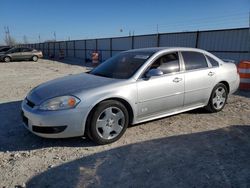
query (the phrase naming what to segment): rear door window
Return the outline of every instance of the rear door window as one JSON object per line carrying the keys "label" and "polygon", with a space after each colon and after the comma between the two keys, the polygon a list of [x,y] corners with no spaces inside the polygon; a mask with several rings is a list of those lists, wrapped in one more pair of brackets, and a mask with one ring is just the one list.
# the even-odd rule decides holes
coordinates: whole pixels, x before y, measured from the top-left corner
{"label": "rear door window", "polygon": [[185,65],[185,69],[187,70],[191,70],[200,69],[208,67],[208,66],[205,56],[201,53],[197,52],[193,52],[183,51],[185,52],[181,52],[184,60]]}
{"label": "rear door window", "polygon": [[21,51],[24,52],[28,52],[33,51],[29,48],[22,48]]}

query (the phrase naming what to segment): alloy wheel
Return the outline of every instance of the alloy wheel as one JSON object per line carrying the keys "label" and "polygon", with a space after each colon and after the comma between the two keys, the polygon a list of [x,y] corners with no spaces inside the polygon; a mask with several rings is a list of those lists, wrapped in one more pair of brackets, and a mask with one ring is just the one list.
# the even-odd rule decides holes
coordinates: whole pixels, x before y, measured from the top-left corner
{"label": "alloy wheel", "polygon": [[100,113],[100,114],[96,122],[96,129],[99,136],[104,139],[108,140],[112,139],[116,137],[120,134],[123,129],[125,122],[125,116],[121,109],[120,109],[116,107],[110,107],[105,109]]}
{"label": "alloy wheel", "polygon": [[223,107],[225,103],[227,94],[226,95],[226,91],[223,87],[219,87],[215,90],[214,95],[212,101],[213,105],[215,109],[220,110],[222,107],[223,109]]}

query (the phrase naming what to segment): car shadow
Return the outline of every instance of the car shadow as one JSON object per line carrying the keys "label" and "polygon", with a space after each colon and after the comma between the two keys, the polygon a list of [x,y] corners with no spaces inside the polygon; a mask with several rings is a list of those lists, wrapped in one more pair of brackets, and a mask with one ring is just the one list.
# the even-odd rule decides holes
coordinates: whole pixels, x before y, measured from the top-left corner
{"label": "car shadow", "polygon": [[238,91],[233,94],[236,95],[237,95],[245,97],[250,98],[250,90],[238,90]]}
{"label": "car shadow", "polygon": [[124,146],[95,154],[72,161],[50,169],[34,177],[27,182],[27,187],[118,187],[213,187],[250,187],[250,162],[249,158],[250,152],[250,125],[236,125],[216,130],[162,138]]}
{"label": "car shadow", "polygon": [[0,151],[6,152],[7,151],[23,151],[56,146],[71,147],[87,147],[96,146],[94,143],[87,139],[79,137],[75,138],[59,139],[48,139],[39,137],[31,133],[24,127],[22,123],[21,112],[21,101],[14,101],[0,104]]}

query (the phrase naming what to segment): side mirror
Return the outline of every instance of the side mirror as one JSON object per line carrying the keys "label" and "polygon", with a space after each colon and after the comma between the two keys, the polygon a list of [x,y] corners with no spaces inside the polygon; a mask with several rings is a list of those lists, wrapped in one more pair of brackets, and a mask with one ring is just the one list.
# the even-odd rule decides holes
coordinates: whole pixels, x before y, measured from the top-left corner
{"label": "side mirror", "polygon": [[161,70],[157,69],[150,69],[146,74],[146,78],[154,77],[155,76],[159,76],[163,75],[163,72]]}

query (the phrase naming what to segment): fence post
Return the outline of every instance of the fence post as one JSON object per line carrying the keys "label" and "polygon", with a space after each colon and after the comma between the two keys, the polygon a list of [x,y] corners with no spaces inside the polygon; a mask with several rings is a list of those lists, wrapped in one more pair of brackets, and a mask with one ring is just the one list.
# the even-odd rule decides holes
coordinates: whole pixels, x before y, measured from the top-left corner
{"label": "fence post", "polygon": [[53,42],[54,46],[54,54],[53,54],[55,59],[56,56],[56,52],[55,54],[56,51],[55,46],[56,42]]}
{"label": "fence post", "polygon": [[132,49],[134,49],[134,35],[131,36],[132,44]]}
{"label": "fence post", "polygon": [[84,48],[85,54],[84,52],[85,56],[85,62],[86,64],[87,55],[87,51],[86,46],[87,48],[86,40],[84,40]]}
{"label": "fence post", "polygon": [[50,44],[49,41],[47,46],[48,46],[47,52],[48,50],[48,57],[50,57],[50,52],[49,47],[50,49]]}
{"label": "fence post", "polygon": [[160,35],[161,34],[157,33],[157,47],[161,46],[160,45]]}
{"label": "fence post", "polygon": [[112,57],[112,38],[110,38],[110,57]]}
{"label": "fence post", "polygon": [[195,48],[198,48],[199,42],[199,33],[201,32],[197,31],[196,34],[196,39]]}
{"label": "fence post", "polygon": [[66,57],[68,57],[68,45],[67,41],[65,41],[66,45],[65,43],[66,50],[65,48],[66,53]]}
{"label": "fence post", "polygon": [[95,39],[95,51],[99,50],[98,49],[98,41],[99,40]]}
{"label": "fence post", "polygon": [[74,56],[75,58],[76,56],[76,51],[75,53],[76,50],[75,45],[75,41],[74,39],[73,44]]}

